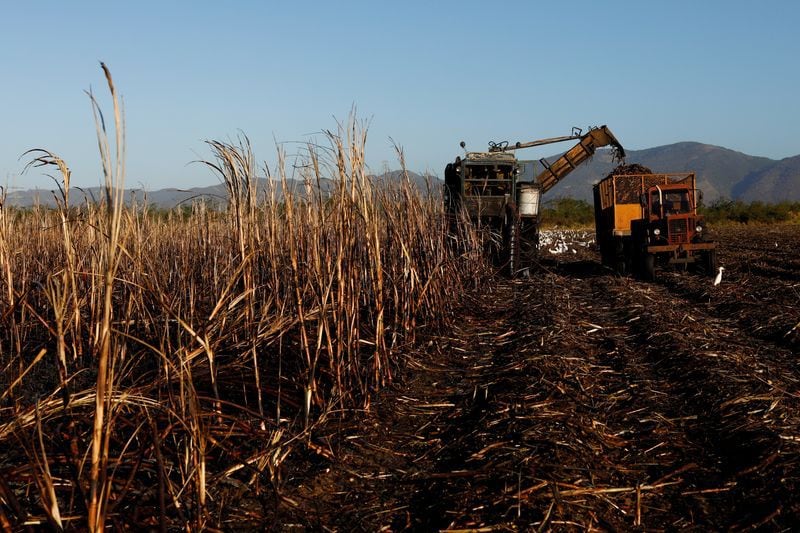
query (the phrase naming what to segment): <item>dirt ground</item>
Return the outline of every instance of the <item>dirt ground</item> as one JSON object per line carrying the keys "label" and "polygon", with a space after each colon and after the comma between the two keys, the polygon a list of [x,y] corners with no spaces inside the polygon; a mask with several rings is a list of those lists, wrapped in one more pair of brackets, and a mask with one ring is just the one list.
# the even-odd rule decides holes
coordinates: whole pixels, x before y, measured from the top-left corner
{"label": "dirt ground", "polygon": [[710,278],[676,271],[659,271],[654,284],[618,277],[600,266],[589,232],[555,232],[546,236],[541,268],[529,279],[499,281],[487,293],[472,296],[450,334],[433,337],[415,353],[408,371],[364,413],[333,418],[314,433],[307,455],[291,459],[285,466],[274,530],[497,530],[800,530],[800,241],[798,226],[743,227],[718,230],[720,264],[726,267],[721,285],[713,286]]}

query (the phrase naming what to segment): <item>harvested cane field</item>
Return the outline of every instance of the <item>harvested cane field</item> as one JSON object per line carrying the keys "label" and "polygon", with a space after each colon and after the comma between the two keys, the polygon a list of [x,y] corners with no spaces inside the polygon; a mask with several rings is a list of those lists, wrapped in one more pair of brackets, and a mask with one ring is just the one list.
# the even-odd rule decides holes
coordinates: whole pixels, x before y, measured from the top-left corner
{"label": "harvested cane field", "polygon": [[660,272],[654,284],[617,277],[601,267],[595,250],[581,245],[593,236],[588,232],[559,232],[543,236],[543,266],[530,279],[495,281],[468,298],[451,330],[418,349],[403,380],[381,394],[368,413],[320,427],[311,436],[313,459],[296,462],[285,472],[282,509],[276,515],[280,524],[346,530],[394,529],[495,531],[510,530],[797,530],[800,525],[800,381],[800,232],[797,226],[757,227],[726,227],[716,232],[726,276],[718,287],[708,278],[680,272]]}

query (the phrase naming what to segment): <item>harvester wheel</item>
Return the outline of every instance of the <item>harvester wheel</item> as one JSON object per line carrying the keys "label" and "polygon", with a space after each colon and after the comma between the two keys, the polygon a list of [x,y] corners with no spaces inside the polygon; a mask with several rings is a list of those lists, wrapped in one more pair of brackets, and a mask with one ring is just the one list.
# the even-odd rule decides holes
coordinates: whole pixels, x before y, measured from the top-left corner
{"label": "harvester wheel", "polygon": [[538,257],[539,235],[538,228],[538,224],[536,220],[525,219],[521,219],[519,223],[520,251],[520,261],[519,268],[525,268],[530,266],[535,263]]}
{"label": "harvester wheel", "polygon": [[520,268],[520,222],[516,208],[512,205],[508,205],[506,210],[503,222],[502,234],[503,240],[502,244],[503,248],[501,256],[503,265],[502,270],[513,277]]}

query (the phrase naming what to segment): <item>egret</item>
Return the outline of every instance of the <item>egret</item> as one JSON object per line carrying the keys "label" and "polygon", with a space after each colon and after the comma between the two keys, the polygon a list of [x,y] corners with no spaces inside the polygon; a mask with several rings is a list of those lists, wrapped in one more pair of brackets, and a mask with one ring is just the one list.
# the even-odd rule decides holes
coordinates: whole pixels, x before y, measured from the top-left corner
{"label": "egret", "polygon": [[567,245],[563,240],[559,239],[556,244],[556,247],[548,250],[552,254],[562,254],[566,253],[569,249]]}
{"label": "egret", "polygon": [[714,280],[713,285],[715,286],[719,285],[722,279],[724,268],[724,267],[719,266],[719,271]]}

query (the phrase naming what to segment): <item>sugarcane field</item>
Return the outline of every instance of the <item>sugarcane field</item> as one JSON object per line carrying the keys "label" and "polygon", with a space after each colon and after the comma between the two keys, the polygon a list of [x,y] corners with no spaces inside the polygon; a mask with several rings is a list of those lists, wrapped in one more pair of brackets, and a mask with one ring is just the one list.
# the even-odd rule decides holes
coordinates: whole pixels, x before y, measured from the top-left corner
{"label": "sugarcane field", "polygon": [[0,95],[0,532],[502,532],[800,532],[800,156],[797,149],[797,31],[800,3],[719,4],[462,2],[142,3],[14,3],[5,7],[0,49],[6,51]]}

